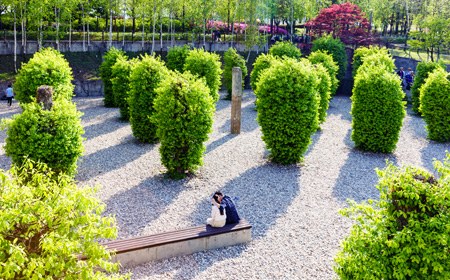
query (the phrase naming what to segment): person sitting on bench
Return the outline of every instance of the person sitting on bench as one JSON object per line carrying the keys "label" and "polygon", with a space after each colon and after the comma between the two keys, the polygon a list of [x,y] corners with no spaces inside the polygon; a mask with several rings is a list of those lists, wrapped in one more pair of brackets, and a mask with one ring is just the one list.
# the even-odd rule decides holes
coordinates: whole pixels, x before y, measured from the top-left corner
{"label": "person sitting on bench", "polygon": [[211,217],[207,219],[207,224],[213,227],[223,227],[226,223],[226,217],[227,219],[226,213],[224,208],[220,203],[217,197],[213,196],[212,200],[211,198],[212,203],[211,212]]}
{"label": "person sitting on bench", "polygon": [[234,224],[239,222],[240,218],[233,202],[229,196],[225,196],[220,192],[219,191],[214,194],[213,198],[216,199],[217,196],[217,200],[220,204],[222,206],[225,208],[226,216],[226,224]]}

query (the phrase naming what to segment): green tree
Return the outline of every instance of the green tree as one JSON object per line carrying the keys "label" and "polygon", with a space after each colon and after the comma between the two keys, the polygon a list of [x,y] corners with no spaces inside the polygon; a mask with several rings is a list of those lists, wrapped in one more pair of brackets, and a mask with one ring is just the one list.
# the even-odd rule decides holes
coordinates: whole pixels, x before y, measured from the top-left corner
{"label": "green tree", "polygon": [[130,83],[130,77],[133,67],[138,61],[137,59],[133,60],[128,60],[122,56],[117,59],[115,64],[111,67],[111,77],[112,89],[116,105],[120,108],[120,114],[122,119],[128,121],[130,116],[129,109]]}
{"label": "green tree", "polygon": [[276,42],[269,50],[269,54],[279,58],[288,57],[292,58],[297,59],[297,60],[301,58],[301,52],[293,43],[289,42]]}
{"label": "green tree", "polygon": [[324,66],[327,70],[331,80],[331,95],[335,94],[339,85],[339,80],[337,79],[337,75],[339,68],[339,67],[335,61],[334,61],[332,56],[327,53],[329,52],[320,50],[318,51],[312,52],[308,57],[308,59],[311,63],[316,64],[320,64]]}
{"label": "green tree", "polygon": [[411,88],[411,93],[412,109],[415,113],[419,114],[421,113],[419,109],[420,107],[420,89],[425,82],[428,77],[430,73],[439,68],[445,69],[444,65],[434,62],[419,62],[416,68],[416,73],[413,84]]}
{"label": "green tree", "polygon": [[225,99],[231,100],[232,88],[232,71],[233,67],[239,67],[242,71],[242,88],[244,87],[245,77],[247,76],[247,72],[246,61],[242,56],[237,53],[236,49],[230,48],[224,53],[224,63],[223,78],[225,86],[227,90],[227,98]]}
{"label": "green tree", "polygon": [[334,61],[338,64],[339,68],[337,76],[338,79],[341,80],[344,78],[346,72],[348,60],[347,62],[347,55],[346,51],[345,46],[338,38],[335,39],[329,35],[318,38],[313,41],[312,50],[314,52],[319,50],[326,51],[332,56]]}
{"label": "green tree", "polygon": [[117,107],[117,104],[115,104],[114,96],[111,79],[112,79],[112,67],[120,57],[127,59],[124,52],[113,47],[107,51],[103,57],[103,61],[100,67],[99,71],[104,87],[104,103],[106,107]]}

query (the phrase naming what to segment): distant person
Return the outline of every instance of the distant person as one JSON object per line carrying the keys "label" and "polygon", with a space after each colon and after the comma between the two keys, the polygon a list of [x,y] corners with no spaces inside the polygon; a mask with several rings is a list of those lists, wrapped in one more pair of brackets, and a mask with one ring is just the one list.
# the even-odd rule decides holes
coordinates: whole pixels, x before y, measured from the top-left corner
{"label": "distant person", "polygon": [[405,76],[404,68],[403,67],[399,67],[401,68],[397,71],[397,74],[399,77],[400,78],[402,87],[404,86],[404,82]]}
{"label": "distant person", "polygon": [[408,68],[408,70],[406,74],[405,73],[405,78],[406,88],[407,90],[411,90],[410,89],[413,83],[414,77],[414,73],[411,68]]}
{"label": "distant person", "polygon": [[5,91],[8,104],[8,106],[11,106],[12,104],[12,100],[14,96],[13,90],[12,88],[12,84],[8,84],[8,86],[6,90]]}
{"label": "distant person", "polygon": [[215,194],[211,200],[212,203],[211,208],[211,217],[207,219],[207,224],[213,227],[223,227],[226,223],[226,217],[227,219],[226,213],[224,208],[220,203],[218,198]]}
{"label": "distant person", "polygon": [[234,224],[239,222],[240,218],[233,202],[229,196],[225,196],[220,192],[216,192],[213,197],[215,200],[217,197],[217,200],[220,204],[225,209],[226,215],[226,224]]}

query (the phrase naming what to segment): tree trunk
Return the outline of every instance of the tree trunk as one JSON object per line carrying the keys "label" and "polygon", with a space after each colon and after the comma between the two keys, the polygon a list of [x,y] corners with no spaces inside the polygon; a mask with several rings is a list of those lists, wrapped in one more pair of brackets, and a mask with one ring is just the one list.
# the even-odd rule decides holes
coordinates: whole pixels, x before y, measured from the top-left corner
{"label": "tree trunk", "polygon": [[14,31],[14,72],[17,73],[17,25],[16,8],[18,7],[14,7],[14,21],[13,25]]}
{"label": "tree trunk", "polygon": [[152,24],[152,43],[151,54],[153,54],[154,50],[155,41],[155,37],[156,19],[156,0],[153,0],[153,12],[152,19],[153,17]]}
{"label": "tree trunk", "polygon": [[113,28],[112,11],[112,0],[109,1],[110,4],[109,15],[110,13],[109,18],[109,35],[108,50],[112,45],[112,36]]}
{"label": "tree trunk", "polygon": [[84,5],[81,6],[82,12],[82,44],[83,50],[85,53],[86,49],[86,42],[85,25],[85,20]]}

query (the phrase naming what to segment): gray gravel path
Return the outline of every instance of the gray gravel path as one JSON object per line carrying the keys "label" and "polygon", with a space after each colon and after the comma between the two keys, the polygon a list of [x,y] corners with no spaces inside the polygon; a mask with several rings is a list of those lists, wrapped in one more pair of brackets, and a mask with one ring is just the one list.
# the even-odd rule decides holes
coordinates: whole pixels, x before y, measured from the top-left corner
{"label": "gray gravel path", "polygon": [[[333,257],[339,248],[340,241],[348,234],[351,222],[338,214],[338,210],[345,206],[348,198],[358,201],[377,197],[375,168],[383,168],[388,160],[398,165],[410,164],[431,169],[434,157],[442,161],[450,145],[427,141],[423,120],[409,111],[404,123],[396,151],[390,155],[366,153],[355,150],[350,137],[351,131],[350,101],[348,97],[337,96],[332,99],[327,120],[316,134],[302,164],[286,166],[274,165],[267,161],[267,154],[256,119],[253,94],[246,92],[242,114],[243,121],[241,134],[234,136],[229,134],[230,101],[218,101],[213,131],[208,142],[203,165],[196,176],[179,181],[168,180],[164,175],[164,169],[159,160],[159,145],[146,145],[138,143],[132,136],[129,124],[120,121],[118,109],[104,108],[100,98],[75,98],[79,109],[85,113],[82,119],[86,131],[85,154],[80,160],[76,179],[83,185],[99,184],[103,186],[98,195],[107,205],[107,213],[116,215],[119,227],[119,238],[123,238],[178,229],[203,223],[209,214],[209,199],[214,191],[219,190],[237,199],[236,203],[239,211],[253,226],[253,241],[245,245],[213,250],[146,264],[131,269],[134,279],[331,279],[336,277],[332,269]],[[0,119],[19,111],[16,104],[9,110],[3,102],[0,106]],[[11,162],[0,150],[0,168],[8,169]],[[0,146],[5,142],[5,132],[0,132]]]}

